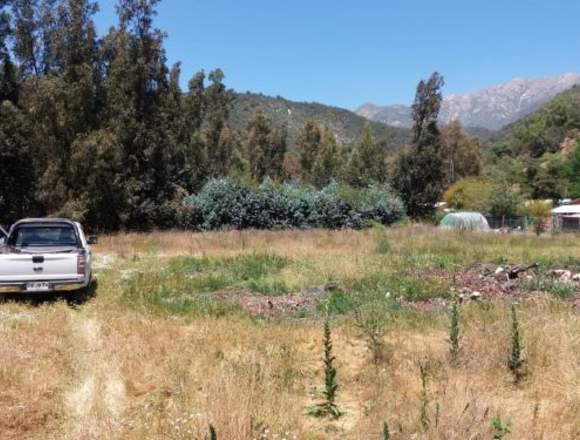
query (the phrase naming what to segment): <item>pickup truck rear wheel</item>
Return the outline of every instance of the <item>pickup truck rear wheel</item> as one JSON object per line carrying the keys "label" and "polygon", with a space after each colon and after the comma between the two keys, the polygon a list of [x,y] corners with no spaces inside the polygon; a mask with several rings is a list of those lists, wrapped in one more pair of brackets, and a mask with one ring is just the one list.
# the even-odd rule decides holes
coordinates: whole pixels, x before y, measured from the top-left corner
{"label": "pickup truck rear wheel", "polygon": [[91,278],[87,286],[77,291],[72,292],[68,299],[68,302],[75,305],[79,305],[83,304],[89,300],[96,295],[96,291],[97,289],[98,283],[96,279],[91,277]]}

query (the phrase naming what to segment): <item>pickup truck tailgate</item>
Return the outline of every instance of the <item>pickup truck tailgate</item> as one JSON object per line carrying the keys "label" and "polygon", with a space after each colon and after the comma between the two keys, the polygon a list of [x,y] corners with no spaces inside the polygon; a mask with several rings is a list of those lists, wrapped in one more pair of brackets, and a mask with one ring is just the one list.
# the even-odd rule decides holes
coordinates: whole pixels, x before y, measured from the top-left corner
{"label": "pickup truck tailgate", "polygon": [[53,281],[60,280],[72,280],[83,276],[76,273],[78,252],[71,252],[69,253],[60,253],[35,255],[33,254],[10,254],[0,255],[0,282],[16,282],[20,281],[24,282],[32,280],[37,281],[49,280]]}

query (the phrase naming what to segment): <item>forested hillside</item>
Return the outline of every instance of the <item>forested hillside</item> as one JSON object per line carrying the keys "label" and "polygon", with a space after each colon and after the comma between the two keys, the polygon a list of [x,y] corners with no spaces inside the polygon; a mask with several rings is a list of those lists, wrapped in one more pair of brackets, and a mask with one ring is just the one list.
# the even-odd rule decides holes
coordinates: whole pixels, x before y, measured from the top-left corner
{"label": "forested hillside", "polygon": [[514,155],[527,154],[533,157],[539,157],[546,153],[555,153],[561,151],[565,139],[578,139],[580,134],[580,86],[576,86],[557,96],[547,104],[528,116],[505,127],[495,137],[494,147],[497,153]]}
{"label": "forested hillside", "polygon": [[556,97],[531,115],[504,128],[497,136],[490,149],[491,165],[510,176],[510,180],[522,186],[534,198],[580,197],[580,149],[577,145],[580,138],[580,87],[576,86]]}
{"label": "forested hillside", "polygon": [[481,176],[474,176],[458,181],[445,192],[444,198],[454,208],[488,212],[495,216],[513,216],[526,213],[531,206],[530,200],[551,199],[556,205],[561,198],[580,198],[580,87],[577,86],[559,95],[530,115],[507,126],[493,136],[486,146]]}
{"label": "forested hillside", "polygon": [[[246,124],[258,110],[263,112],[277,125],[285,125],[288,130],[288,146],[290,150],[296,149],[300,132],[308,120],[317,120],[321,126],[329,128],[335,136],[338,143],[350,145],[354,143],[361,137],[365,125],[368,121],[363,117],[345,109],[316,103],[295,102],[279,97],[270,97],[259,94],[249,93],[235,94],[231,116],[232,127],[242,131]],[[371,122],[372,131],[377,140],[385,141],[387,146],[391,150],[395,150],[410,140],[410,129],[393,127],[377,122]]]}

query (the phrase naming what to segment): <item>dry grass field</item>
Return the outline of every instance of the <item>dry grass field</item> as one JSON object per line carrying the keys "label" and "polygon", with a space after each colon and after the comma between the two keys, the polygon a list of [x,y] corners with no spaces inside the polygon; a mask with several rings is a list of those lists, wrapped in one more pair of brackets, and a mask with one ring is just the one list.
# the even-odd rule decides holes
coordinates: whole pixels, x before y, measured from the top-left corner
{"label": "dry grass field", "polygon": [[[0,439],[209,439],[209,424],[215,427],[218,439],[382,439],[384,422],[389,424],[391,439],[580,439],[580,308],[576,306],[579,286],[551,280],[550,268],[580,268],[580,237],[450,233],[419,225],[362,231],[246,231],[242,232],[122,234],[104,237],[94,249],[97,286],[93,296],[73,300],[9,296],[0,306]],[[457,363],[449,355],[449,310],[467,276],[480,281],[481,264],[497,265],[536,262],[538,269],[496,295],[492,288],[479,299],[460,303],[461,349]],[[307,409],[320,401],[324,381],[322,333],[325,316],[330,320],[338,384],[337,403],[344,414],[338,419],[312,417]],[[511,341],[510,304],[516,302],[525,358],[525,378],[516,384],[507,365]],[[419,365],[426,367],[426,388],[422,388]]]}

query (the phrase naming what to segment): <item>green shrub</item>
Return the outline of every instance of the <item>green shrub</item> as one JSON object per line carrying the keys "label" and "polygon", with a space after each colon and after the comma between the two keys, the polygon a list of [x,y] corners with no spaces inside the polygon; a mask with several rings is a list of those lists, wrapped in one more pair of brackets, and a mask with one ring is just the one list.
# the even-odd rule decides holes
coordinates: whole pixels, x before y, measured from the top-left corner
{"label": "green shrub", "polygon": [[510,427],[509,423],[504,422],[499,416],[496,416],[492,419],[491,424],[493,431],[493,440],[503,440],[510,432]]}
{"label": "green shrub", "polygon": [[359,298],[358,298],[351,294],[340,291],[336,291],[331,293],[326,299],[324,303],[319,305],[318,309],[321,311],[323,310],[332,315],[336,315],[349,313],[356,308],[359,304]]}
{"label": "green shrub", "polygon": [[374,185],[361,189],[342,187],[334,182],[319,190],[311,186],[296,182],[277,184],[267,179],[257,188],[241,184],[229,178],[221,178],[208,181],[198,194],[189,197],[181,208],[183,212],[179,216],[183,227],[196,230],[208,230],[224,228],[242,229],[247,228],[265,229],[280,228],[302,228],[315,227],[336,229],[345,227],[354,228],[366,227],[372,222],[391,224],[405,218],[403,202],[387,187]]}

